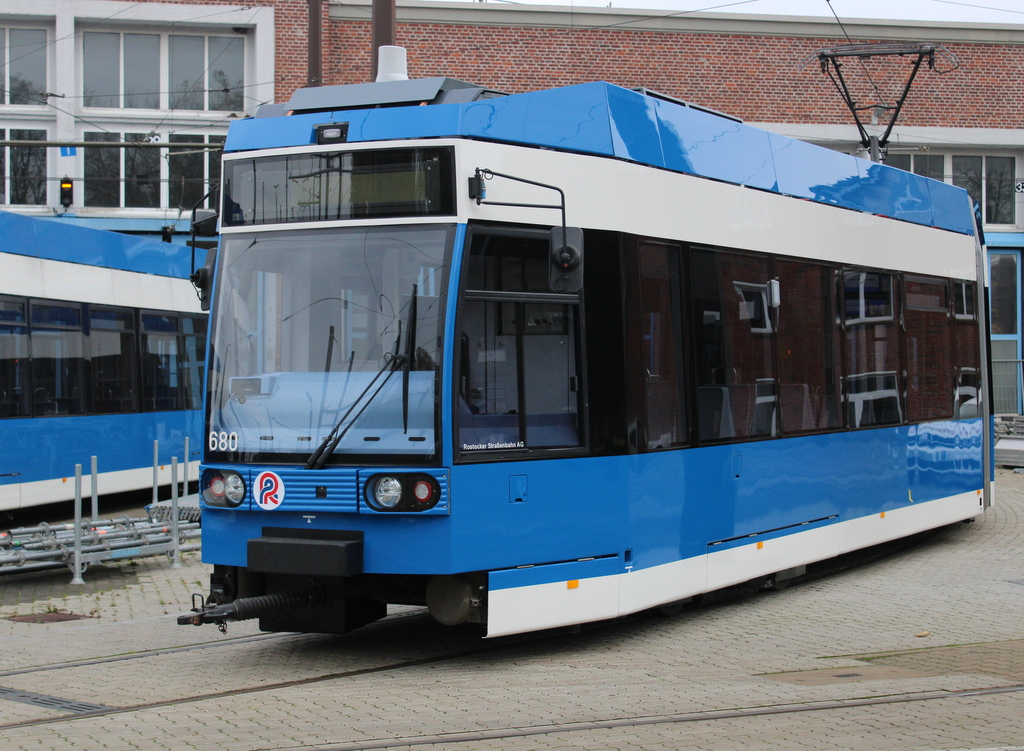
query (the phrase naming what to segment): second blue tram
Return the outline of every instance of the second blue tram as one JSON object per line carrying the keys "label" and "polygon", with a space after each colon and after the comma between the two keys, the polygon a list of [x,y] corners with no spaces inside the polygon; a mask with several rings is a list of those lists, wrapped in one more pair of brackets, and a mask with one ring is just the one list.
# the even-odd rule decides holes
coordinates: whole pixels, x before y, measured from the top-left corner
{"label": "second blue tram", "polygon": [[[75,464],[82,464],[86,476],[85,493],[89,493],[90,456],[97,456],[97,492],[106,494],[150,488],[154,480],[154,441],[159,441],[157,480],[162,486],[171,482],[171,456],[183,461],[186,437],[191,451],[198,450],[202,426],[201,405],[207,318],[189,281],[191,250],[185,246],[64,224],[61,220],[35,218],[0,211],[0,438],[0,513],[73,499]],[[195,478],[199,462],[190,457],[191,477]]]}
{"label": "second blue tram", "polygon": [[215,565],[207,604],[180,621],[198,624],[259,616],[262,629],[341,633],[383,616],[389,603],[424,604],[443,623],[479,622],[493,636],[617,617],[751,580],[782,582],[815,561],[973,517],[989,505],[981,257],[968,194],[953,186],[748,127],[731,118],[654,95],[599,83],[504,97],[444,78],[300,90],[289,104],[232,125],[224,151],[222,243],[210,270],[212,299],[203,474],[204,560]]}

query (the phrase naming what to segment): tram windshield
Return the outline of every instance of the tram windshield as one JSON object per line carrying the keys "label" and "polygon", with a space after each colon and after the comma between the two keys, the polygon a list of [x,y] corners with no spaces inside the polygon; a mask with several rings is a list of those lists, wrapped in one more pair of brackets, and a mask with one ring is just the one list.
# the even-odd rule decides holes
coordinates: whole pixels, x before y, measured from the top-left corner
{"label": "tram windshield", "polygon": [[332,431],[342,436],[327,464],[345,463],[345,455],[358,454],[362,464],[375,455],[421,462],[435,455],[446,282],[452,233],[451,226],[416,225],[231,234],[223,239],[218,266],[208,385],[208,456],[222,460],[304,463]]}

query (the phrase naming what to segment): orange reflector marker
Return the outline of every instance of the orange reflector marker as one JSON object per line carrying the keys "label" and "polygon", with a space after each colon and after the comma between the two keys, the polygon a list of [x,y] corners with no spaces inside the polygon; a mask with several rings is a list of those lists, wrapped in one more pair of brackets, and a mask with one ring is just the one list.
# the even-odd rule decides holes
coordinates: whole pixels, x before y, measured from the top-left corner
{"label": "orange reflector marker", "polygon": [[567,582],[567,588],[570,589],[574,589],[578,588],[579,584],[579,580],[571,580]]}
{"label": "orange reflector marker", "polygon": [[62,482],[65,483],[67,482],[67,478],[65,477],[66,478],[62,478]]}
{"label": "orange reflector marker", "polygon": [[885,513],[884,511],[880,513],[880,518],[885,518],[886,512]]}
{"label": "orange reflector marker", "polygon": [[757,549],[761,549],[764,547],[764,543],[759,541],[756,545]]}

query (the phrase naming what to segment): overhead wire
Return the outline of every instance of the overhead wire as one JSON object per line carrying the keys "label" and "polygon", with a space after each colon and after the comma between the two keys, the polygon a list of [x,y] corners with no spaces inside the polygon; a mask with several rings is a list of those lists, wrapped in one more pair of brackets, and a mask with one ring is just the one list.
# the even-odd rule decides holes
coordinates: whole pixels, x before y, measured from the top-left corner
{"label": "overhead wire", "polygon": [[[878,86],[873,79],[865,63],[863,58],[858,57],[859,62],[879,101],[887,110],[892,108],[884,98]],[[853,44],[853,41],[832,5],[830,0],[825,0],[831,13],[835,19],[848,43]],[[836,61],[836,65],[840,64]]]}

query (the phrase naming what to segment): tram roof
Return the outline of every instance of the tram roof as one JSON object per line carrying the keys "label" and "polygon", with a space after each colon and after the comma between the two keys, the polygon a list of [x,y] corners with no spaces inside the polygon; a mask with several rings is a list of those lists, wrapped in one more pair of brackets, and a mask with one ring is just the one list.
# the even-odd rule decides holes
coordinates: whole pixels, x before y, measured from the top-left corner
{"label": "tram roof", "polygon": [[231,152],[316,144],[316,125],[348,122],[348,143],[443,137],[464,137],[611,157],[938,228],[973,236],[974,220],[966,192],[961,188],[753,127],[715,113],[602,82],[459,103],[326,111],[247,119],[231,124],[224,151]]}
{"label": "tram roof", "polygon": [[[0,210],[0,235],[5,239],[3,252],[18,255],[156,275],[186,279],[191,271],[191,249],[185,245],[161,242],[142,237],[62,223],[59,219],[34,218]],[[204,262],[206,250],[197,250],[196,262],[199,266]]]}

